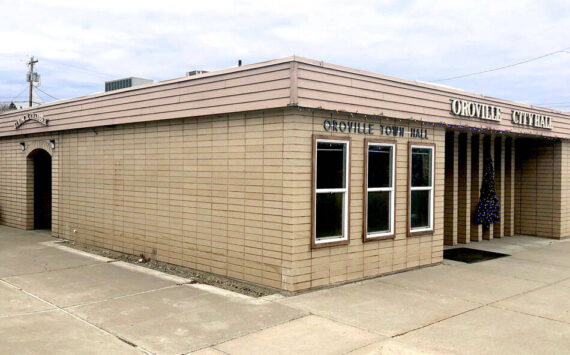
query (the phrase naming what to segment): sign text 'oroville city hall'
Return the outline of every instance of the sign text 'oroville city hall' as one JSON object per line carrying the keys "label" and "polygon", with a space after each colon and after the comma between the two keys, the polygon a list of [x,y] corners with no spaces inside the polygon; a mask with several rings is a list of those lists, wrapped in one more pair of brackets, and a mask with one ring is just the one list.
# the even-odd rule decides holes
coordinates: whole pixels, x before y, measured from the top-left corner
{"label": "sign text 'oroville city hall'", "polygon": [[397,137],[404,137],[409,135],[410,138],[429,139],[427,129],[413,128],[408,128],[408,135],[406,135],[406,128],[401,126],[394,125],[378,124],[366,122],[357,122],[351,121],[327,119],[323,121],[323,127],[326,132],[331,132],[349,133],[367,135],[381,135]]}
{"label": "sign text 'oroville city hall'", "polygon": [[[501,108],[496,106],[469,101],[456,99],[451,99],[451,111],[454,115],[493,121],[497,122],[501,122]],[[552,117],[534,113],[516,110],[512,110],[512,123],[518,125],[548,129],[552,129]]]}

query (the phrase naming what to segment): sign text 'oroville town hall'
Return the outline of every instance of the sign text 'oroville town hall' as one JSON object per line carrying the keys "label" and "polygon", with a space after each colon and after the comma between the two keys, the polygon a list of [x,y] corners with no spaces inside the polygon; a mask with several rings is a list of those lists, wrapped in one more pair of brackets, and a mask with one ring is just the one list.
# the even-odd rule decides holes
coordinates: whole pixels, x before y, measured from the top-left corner
{"label": "sign text 'oroville town hall'", "polygon": [[[330,132],[349,133],[367,135],[381,135],[397,137],[406,137],[406,128],[401,126],[384,124],[378,124],[366,122],[357,122],[351,121],[327,119],[323,121],[323,127],[325,131]],[[409,128],[408,132],[410,138],[429,139],[427,129],[413,128]]]}

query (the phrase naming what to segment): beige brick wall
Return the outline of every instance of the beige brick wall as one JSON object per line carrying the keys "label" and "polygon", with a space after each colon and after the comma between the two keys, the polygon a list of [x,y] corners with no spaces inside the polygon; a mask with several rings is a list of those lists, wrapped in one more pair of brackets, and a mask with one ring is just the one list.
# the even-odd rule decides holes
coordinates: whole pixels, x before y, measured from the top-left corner
{"label": "beige brick wall", "polygon": [[[444,159],[445,130],[438,126],[422,125],[418,122],[382,119],[382,123],[406,127],[406,132],[411,127],[428,129],[429,143],[435,143],[435,206],[434,235],[407,237],[408,141],[420,143],[420,139],[397,138],[396,175],[395,237],[393,240],[362,242],[364,165],[364,138],[372,137],[355,134],[349,135],[352,139],[350,193],[350,245],[311,249],[311,168],[312,134],[346,137],[347,134],[325,132],[323,128],[324,119],[359,120],[356,116],[328,113],[321,111],[302,110],[297,113],[293,112],[285,117],[285,170],[289,171],[289,164],[295,164],[296,171],[303,174],[285,173],[285,184],[296,188],[288,191],[295,199],[293,212],[298,218],[292,220],[292,241],[293,273],[285,276],[294,291],[374,276],[440,262],[443,254]],[[377,127],[381,123],[377,120],[373,120]],[[373,138],[381,138],[377,131]]]}
{"label": "beige brick wall", "polygon": [[456,245],[458,241],[459,204],[458,206],[459,190],[459,134],[455,131],[447,131],[445,141],[445,177],[444,200],[444,244],[449,245]]}
{"label": "beige brick wall", "polygon": [[561,159],[560,179],[561,183],[560,188],[560,193],[561,205],[560,209],[561,229],[561,237],[566,238],[570,237],[570,143],[565,141],[560,144],[559,148]]}
{"label": "beige brick wall", "polygon": [[27,187],[25,183],[27,179],[26,160],[19,146],[19,141],[12,139],[2,139],[0,143],[0,223],[5,225],[22,229],[26,229],[28,212],[26,203]]}
{"label": "beige brick wall", "polygon": [[470,133],[463,133],[458,136],[459,140],[458,155],[458,226],[457,241],[460,243],[470,243],[472,223],[471,197],[472,193],[471,176],[472,167],[471,160],[471,142],[472,134]]}
{"label": "beige brick wall", "polygon": [[564,222],[567,218],[564,212],[567,207],[567,202],[563,203],[565,196],[563,186],[568,184],[561,178],[568,174],[568,158],[562,155],[567,144],[551,140],[549,141],[519,138],[516,142],[515,207],[515,233],[551,238],[561,238],[567,235]]}
{"label": "beige brick wall", "polygon": [[[290,246],[282,236],[282,221],[289,213],[283,198],[283,110],[194,118],[67,131],[58,134],[4,139],[0,140],[0,223],[23,229],[33,229],[33,164],[25,158],[36,146],[50,151],[49,139],[56,139],[56,148],[53,152],[53,192],[52,229],[54,235],[132,254],[143,253],[156,259],[274,287],[287,288],[282,282],[282,274],[291,264]],[[22,153],[19,141],[26,142],[28,148]]]}
{"label": "beige brick wall", "polygon": [[502,135],[495,138],[494,151],[493,163],[494,161],[494,176],[496,185],[495,189],[499,202],[501,214],[499,216],[499,223],[494,224],[493,233],[493,238],[499,238],[504,237],[504,218],[506,210],[505,209],[505,139]]}
{"label": "beige brick wall", "polygon": [[504,236],[514,236],[515,206],[515,163],[516,159],[515,154],[515,138],[510,137],[505,140],[505,195],[503,199],[504,208],[503,212]]}
{"label": "beige brick wall", "polygon": [[285,213],[283,202],[283,111],[271,111],[174,120],[81,131],[63,134],[60,151],[63,189],[60,196],[61,210],[61,237],[81,240],[87,243],[132,254],[143,253],[159,260],[284,289],[282,274],[291,255],[284,248],[285,240],[282,236],[282,217]]}
{"label": "beige brick wall", "polygon": [[[33,229],[33,215],[34,211],[33,198],[33,160],[28,157],[37,149],[47,150],[52,157],[52,186],[53,196],[52,221],[59,221],[59,211],[57,207],[58,200],[57,193],[59,186],[59,159],[56,151],[52,151],[49,140],[58,138],[58,133],[50,135],[31,135],[26,137],[5,139],[0,139],[0,224],[21,229]],[[22,151],[19,143],[25,143],[26,149]],[[57,222],[52,229],[57,232]]]}
{"label": "beige brick wall", "polygon": [[[471,154],[471,194],[470,198],[471,206],[471,215],[472,217],[477,208],[480,196],[480,192],[483,175],[484,155],[483,157],[484,135],[480,134],[472,135]],[[472,219],[470,230],[470,241],[482,241],[483,230],[482,225],[473,223]]]}
{"label": "beige brick wall", "polygon": [[[294,291],[368,277],[441,262],[443,245],[444,128],[428,126],[429,143],[436,144],[435,181],[435,231],[433,235],[407,237],[408,138],[398,138],[397,149],[396,216],[394,240],[362,242],[364,151],[364,135],[352,134],[350,222],[351,240],[349,245],[311,250],[311,174],[312,134],[326,134],[321,122],[331,114],[320,111],[286,109],[164,121],[67,131],[56,134],[4,139],[0,140],[1,173],[0,178],[0,220],[2,224],[24,229],[33,227],[33,195],[30,183],[31,174],[26,156],[35,147],[49,150],[49,138],[57,141],[53,153],[53,235],[132,254],[143,253],[159,260],[275,287]],[[383,123],[420,128],[420,123],[383,119]],[[19,141],[25,141],[29,147],[25,153],[20,150]]]}

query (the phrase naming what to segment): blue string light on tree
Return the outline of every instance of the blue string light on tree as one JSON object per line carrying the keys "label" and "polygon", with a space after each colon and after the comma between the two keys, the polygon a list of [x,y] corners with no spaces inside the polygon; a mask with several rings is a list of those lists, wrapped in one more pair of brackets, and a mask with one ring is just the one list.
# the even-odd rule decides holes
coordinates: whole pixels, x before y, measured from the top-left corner
{"label": "blue string light on tree", "polygon": [[495,185],[493,161],[489,155],[485,159],[483,167],[483,179],[481,188],[479,201],[475,213],[475,223],[483,225],[483,229],[487,230],[490,225],[500,221],[500,207],[499,200],[496,194]]}

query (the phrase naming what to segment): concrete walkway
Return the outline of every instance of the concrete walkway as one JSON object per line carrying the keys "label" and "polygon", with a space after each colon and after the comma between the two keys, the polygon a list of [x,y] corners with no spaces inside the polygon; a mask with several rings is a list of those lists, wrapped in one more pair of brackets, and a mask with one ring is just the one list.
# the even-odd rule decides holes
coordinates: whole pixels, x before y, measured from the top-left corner
{"label": "concrete walkway", "polygon": [[22,231],[0,226],[0,354],[151,354],[186,354],[194,351],[198,354],[390,354],[410,353],[495,354],[515,353],[520,354],[570,353],[570,241],[556,241],[522,236],[471,244],[470,247],[509,253],[509,257],[473,264],[446,261],[442,265],[284,298],[271,296],[255,299],[146,269],[69,249],[43,233]]}

